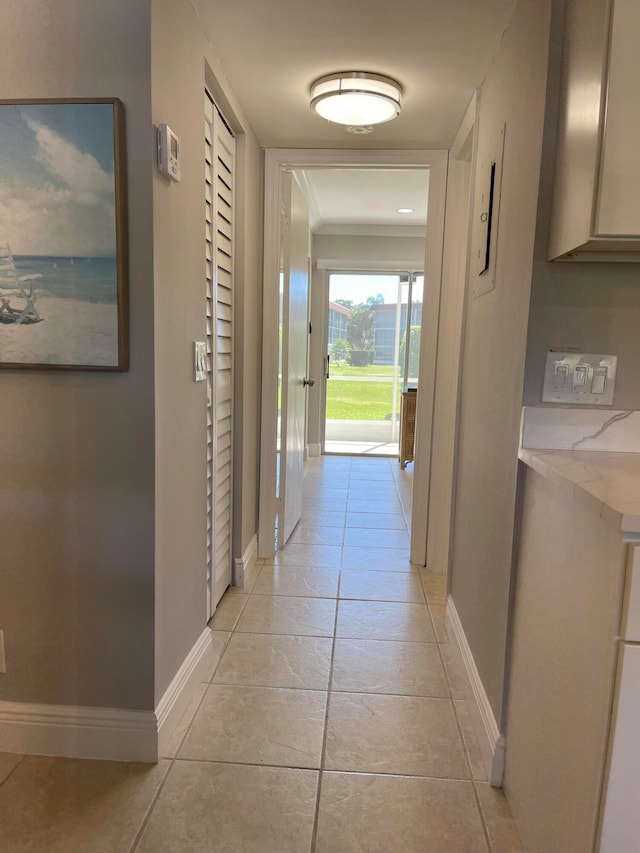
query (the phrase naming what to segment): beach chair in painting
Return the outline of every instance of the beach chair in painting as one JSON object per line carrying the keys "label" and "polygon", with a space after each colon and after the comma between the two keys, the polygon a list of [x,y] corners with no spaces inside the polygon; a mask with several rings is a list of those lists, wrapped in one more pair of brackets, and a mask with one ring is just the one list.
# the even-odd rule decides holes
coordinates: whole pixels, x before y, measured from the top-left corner
{"label": "beach chair in painting", "polygon": [[40,278],[40,274],[24,275],[18,275],[15,266],[14,258],[8,245],[0,246],[0,322],[21,324],[39,322],[41,318],[35,307],[34,280]]}

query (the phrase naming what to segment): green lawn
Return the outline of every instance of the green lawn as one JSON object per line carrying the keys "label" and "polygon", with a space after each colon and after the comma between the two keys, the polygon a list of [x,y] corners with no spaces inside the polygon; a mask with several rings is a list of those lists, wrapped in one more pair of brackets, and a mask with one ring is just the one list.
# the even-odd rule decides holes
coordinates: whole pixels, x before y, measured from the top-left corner
{"label": "green lawn", "polygon": [[[390,420],[391,414],[392,382],[394,371],[393,365],[369,365],[365,367],[354,367],[345,362],[337,363],[333,362],[330,367],[330,378],[327,383],[327,418],[333,420],[370,420],[375,421]],[[340,381],[340,377],[383,378],[388,381]],[[397,413],[400,405],[400,395],[398,391]]]}
{"label": "green lawn", "polygon": [[[392,382],[371,382],[343,381],[333,378],[336,374],[332,372],[332,378],[327,381],[327,418],[333,420],[368,420],[381,421],[386,419],[390,420],[392,399]],[[398,391],[397,412],[400,406],[400,395]],[[364,368],[349,368],[360,372]]]}
{"label": "green lawn", "polygon": [[345,362],[336,363],[332,361],[330,365],[330,372],[331,376],[373,376],[393,378],[393,365],[369,365],[365,367],[354,367]]}

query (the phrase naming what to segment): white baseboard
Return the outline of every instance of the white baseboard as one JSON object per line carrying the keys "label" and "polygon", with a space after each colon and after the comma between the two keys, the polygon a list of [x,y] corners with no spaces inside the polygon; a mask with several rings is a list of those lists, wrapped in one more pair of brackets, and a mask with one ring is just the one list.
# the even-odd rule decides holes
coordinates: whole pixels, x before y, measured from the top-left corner
{"label": "white baseboard", "polygon": [[187,708],[192,699],[199,684],[203,681],[213,662],[213,637],[209,628],[205,628],[187,656],[167,689],[157,705],[154,716],[157,724],[157,741],[155,761],[166,754],[167,747],[174,730]]}
{"label": "white baseboard", "polygon": [[153,711],[130,711],[119,709],[33,704],[4,701],[0,703],[0,751],[74,758],[86,758],[110,760],[150,762],[157,760],[157,731],[156,718]]}
{"label": "white baseboard", "polygon": [[233,586],[241,588],[248,587],[251,579],[257,568],[258,541],[256,535],[254,535],[242,556],[233,560],[233,573],[232,582]]}
{"label": "white baseboard", "polygon": [[446,608],[446,619],[448,635],[453,639],[452,648],[460,658],[466,678],[465,691],[471,716],[490,783],[493,787],[501,787],[503,779],[505,743],[504,737],[500,732],[460,620],[452,599],[448,597]]}
{"label": "white baseboard", "polygon": [[198,685],[213,660],[211,631],[207,628],[198,639],[154,711],[141,711],[111,708],[35,704],[0,701],[0,751],[74,758],[145,762],[156,762],[162,754],[175,726],[186,709]]}
{"label": "white baseboard", "polygon": [[308,454],[309,458],[317,457],[321,457],[321,443],[310,443],[308,446]]}

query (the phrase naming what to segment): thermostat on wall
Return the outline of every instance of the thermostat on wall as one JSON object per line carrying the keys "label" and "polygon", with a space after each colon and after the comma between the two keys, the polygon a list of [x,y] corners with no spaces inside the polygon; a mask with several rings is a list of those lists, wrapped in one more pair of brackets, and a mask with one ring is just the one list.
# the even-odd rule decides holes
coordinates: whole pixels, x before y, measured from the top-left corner
{"label": "thermostat on wall", "polygon": [[160,124],[157,128],[158,168],[171,179],[179,182],[181,178],[180,140],[166,124]]}

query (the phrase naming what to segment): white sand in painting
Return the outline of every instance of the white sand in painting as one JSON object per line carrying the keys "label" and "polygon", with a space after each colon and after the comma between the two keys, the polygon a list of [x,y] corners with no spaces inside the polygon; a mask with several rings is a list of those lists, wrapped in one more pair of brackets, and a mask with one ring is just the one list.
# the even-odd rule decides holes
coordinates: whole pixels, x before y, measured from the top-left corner
{"label": "white sand in painting", "polygon": [[32,364],[53,364],[118,366],[117,329],[117,310],[114,304],[91,303],[85,301],[41,295],[36,302],[36,309],[42,318],[41,322],[16,325],[0,323],[0,359],[1,363]]}

